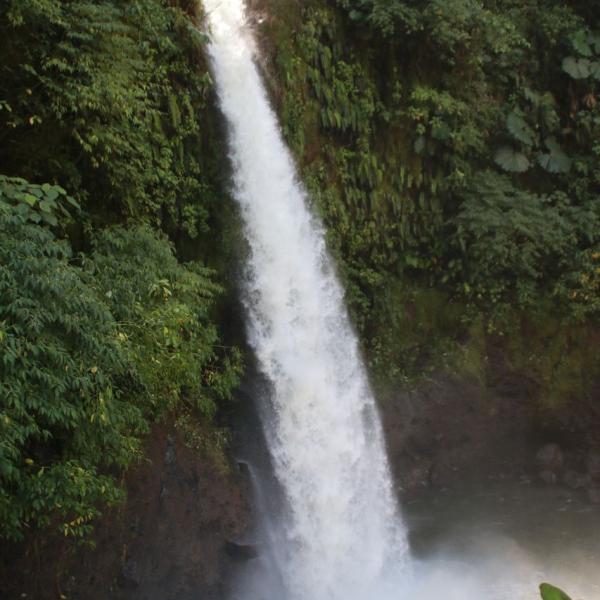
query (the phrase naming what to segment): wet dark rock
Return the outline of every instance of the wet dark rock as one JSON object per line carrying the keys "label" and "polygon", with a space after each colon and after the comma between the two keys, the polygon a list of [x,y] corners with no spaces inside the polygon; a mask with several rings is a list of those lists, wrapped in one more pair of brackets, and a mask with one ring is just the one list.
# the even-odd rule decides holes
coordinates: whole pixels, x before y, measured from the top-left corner
{"label": "wet dark rock", "polygon": [[579,473],[572,470],[568,470],[563,477],[563,481],[566,486],[572,489],[580,489],[589,486],[591,479],[589,474],[585,473]]}
{"label": "wet dark rock", "polygon": [[250,469],[248,463],[244,461],[237,461],[236,465],[240,474],[245,477],[249,477],[250,475]]}
{"label": "wet dark rock", "polygon": [[239,543],[234,541],[227,541],[225,544],[225,550],[229,556],[233,559],[241,561],[245,561],[253,559],[258,556],[258,551],[255,545]]}
{"label": "wet dark rock", "polygon": [[594,450],[589,453],[587,457],[586,463],[587,471],[591,478],[595,480],[600,481],[600,451]]}
{"label": "wet dark rock", "polygon": [[166,465],[174,465],[176,462],[177,455],[176,457],[175,441],[172,435],[168,435],[166,442],[166,448],[165,452],[164,461]]}
{"label": "wet dark rock", "polygon": [[132,560],[128,560],[123,567],[118,575],[117,582],[119,586],[124,589],[131,590],[135,589],[141,584],[141,580],[137,563]]}
{"label": "wet dark rock", "polygon": [[600,487],[593,487],[588,490],[588,496],[591,503],[596,504],[600,504]]}
{"label": "wet dark rock", "polygon": [[559,445],[554,443],[549,443],[540,448],[536,455],[536,463],[542,472],[545,471],[549,471],[555,473],[561,470],[564,463],[564,455]]}
{"label": "wet dark rock", "polygon": [[540,479],[545,483],[551,485],[552,485],[556,484],[557,480],[557,474],[552,471],[548,470],[544,470],[539,473],[539,475]]}
{"label": "wet dark rock", "polygon": [[427,487],[433,483],[431,479],[433,472],[433,466],[432,461],[425,459],[419,461],[411,468],[407,470],[403,479],[403,485],[411,489],[415,489]]}
{"label": "wet dark rock", "polygon": [[165,482],[161,482],[160,490],[159,495],[160,500],[163,500],[167,498],[170,494],[169,490]]}
{"label": "wet dark rock", "polygon": [[452,478],[451,476],[452,472],[450,468],[446,465],[442,463],[435,463],[429,470],[429,484],[438,487],[442,487],[447,485],[451,482]]}

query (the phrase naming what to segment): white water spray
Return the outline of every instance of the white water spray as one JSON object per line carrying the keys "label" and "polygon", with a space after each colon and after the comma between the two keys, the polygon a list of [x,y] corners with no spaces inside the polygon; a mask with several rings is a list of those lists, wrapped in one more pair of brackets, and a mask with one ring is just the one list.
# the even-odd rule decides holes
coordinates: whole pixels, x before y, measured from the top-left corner
{"label": "white water spray", "polygon": [[281,547],[276,549],[287,598],[305,600],[380,600],[388,597],[386,590],[391,574],[400,572],[407,553],[404,529],[395,503],[379,418],[343,302],[343,294],[326,250],[323,229],[308,209],[306,195],[296,176],[293,160],[285,145],[254,61],[256,51],[252,36],[245,26],[243,0],[205,0],[211,38],[209,48],[221,106],[229,127],[230,156],[233,164],[234,194],[240,206],[250,250],[243,298],[249,315],[249,337],[261,369],[272,385],[267,438],[275,469],[287,501]]}

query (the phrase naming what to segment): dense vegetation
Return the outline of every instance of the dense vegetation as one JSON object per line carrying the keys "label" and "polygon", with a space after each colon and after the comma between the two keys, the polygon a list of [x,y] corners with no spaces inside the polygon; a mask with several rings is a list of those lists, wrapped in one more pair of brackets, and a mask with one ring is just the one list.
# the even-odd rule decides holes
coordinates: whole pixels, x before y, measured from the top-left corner
{"label": "dense vegetation", "polygon": [[[327,226],[330,246],[340,265],[353,315],[377,383],[384,389],[442,365],[485,378],[489,346],[502,344],[514,366],[527,371],[545,399],[587,401],[589,387],[600,368],[589,348],[597,339],[600,305],[600,11],[589,2],[548,0],[263,0],[270,15],[261,29],[271,61],[269,82],[285,135],[300,162],[303,178]],[[221,127],[212,95],[195,4],[189,0],[7,0],[0,8],[0,324],[0,537],[15,539],[42,525],[58,526],[67,534],[84,535],[103,506],[120,499],[119,473],[141,455],[141,440],[153,423],[174,417],[187,440],[217,456],[224,437],[215,419],[242,371],[239,352],[222,340],[226,263],[236,238],[236,220],[223,192],[227,169]]]}
{"label": "dense vegetation", "polygon": [[[511,360],[533,376],[545,396],[565,400],[573,390],[573,380],[579,380],[576,396],[590,383],[599,366],[585,351],[600,310],[600,105],[596,94],[600,80],[600,11],[585,2],[454,0],[338,0],[337,6],[316,0],[294,8],[271,1],[268,9],[276,14],[264,31],[275,74],[273,92],[281,112],[285,135],[302,162],[305,179],[327,224],[331,246],[341,264],[356,322],[378,381],[387,387],[399,377],[423,373],[423,366],[452,362],[484,377],[485,347],[511,339]],[[565,377],[576,372],[567,385]]]}
{"label": "dense vegetation", "polygon": [[211,81],[202,58],[203,36],[194,27],[193,3],[156,0],[95,2],[86,0],[11,0],[0,7],[0,166],[0,539],[18,539],[42,526],[58,527],[67,535],[85,536],[103,507],[122,499],[122,469],[142,457],[142,441],[152,424],[165,419],[175,420],[185,439],[217,459],[225,438],[214,418],[240,379],[241,361],[239,351],[224,346],[216,325],[215,299],[223,294],[215,273],[199,261],[220,266],[216,242],[207,243],[210,224],[227,214],[220,195],[219,137],[209,132],[219,126],[208,100]]}

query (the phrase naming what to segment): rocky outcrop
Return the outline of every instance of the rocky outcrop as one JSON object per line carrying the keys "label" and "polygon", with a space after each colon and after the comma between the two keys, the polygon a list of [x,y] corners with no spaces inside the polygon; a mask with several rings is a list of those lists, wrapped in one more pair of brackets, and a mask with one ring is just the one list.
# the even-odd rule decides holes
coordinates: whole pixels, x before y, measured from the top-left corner
{"label": "rocky outcrop", "polygon": [[248,499],[243,480],[235,468],[231,473],[219,470],[209,458],[185,446],[171,428],[157,428],[149,437],[147,445],[147,461],[130,471],[126,478],[127,502],[118,509],[108,512],[97,524],[94,548],[80,547],[56,537],[33,540],[25,547],[8,549],[3,561],[0,598],[92,600],[206,600],[221,598],[222,576],[233,559],[228,550],[228,541],[241,534],[248,519]]}
{"label": "rocky outcrop", "polygon": [[540,484],[563,485],[586,496],[593,502],[600,502],[600,451],[593,449],[600,445],[600,423],[597,415],[583,401],[557,408],[552,412],[540,406],[535,388],[528,379],[513,373],[503,373],[485,383],[473,379],[449,376],[439,373],[409,389],[393,391],[383,399],[381,410],[391,464],[400,493],[405,496],[427,487],[446,487],[476,481],[513,479],[534,481]]}
{"label": "rocky outcrop", "polygon": [[532,448],[532,442],[528,439],[534,419],[531,400],[524,401],[523,395],[527,394],[527,387],[523,385],[517,394],[512,387],[510,393],[486,388],[474,380],[454,378],[439,373],[411,389],[396,391],[382,402],[382,416],[392,468],[401,493],[409,495],[420,488],[432,486],[442,487],[471,479],[502,478],[523,475],[527,472],[528,454]]}

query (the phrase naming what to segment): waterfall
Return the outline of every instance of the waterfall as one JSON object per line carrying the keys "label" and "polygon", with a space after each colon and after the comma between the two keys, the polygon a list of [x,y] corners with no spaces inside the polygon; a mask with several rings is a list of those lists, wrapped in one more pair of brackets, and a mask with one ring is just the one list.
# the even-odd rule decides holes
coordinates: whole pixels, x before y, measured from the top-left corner
{"label": "waterfall", "polygon": [[234,196],[239,204],[249,251],[243,286],[243,299],[248,315],[248,335],[262,373],[271,385],[265,428],[275,474],[285,496],[285,517],[276,552],[287,599],[307,600],[376,600],[389,597],[385,589],[394,573],[401,572],[407,551],[405,533],[394,496],[379,418],[352,328],[344,305],[343,292],[326,249],[323,227],[308,208],[307,196],[296,175],[294,163],[284,141],[255,63],[256,49],[252,36],[245,24],[243,0],[204,0],[210,34],[209,50],[221,108],[228,124],[230,157],[233,167]]}

